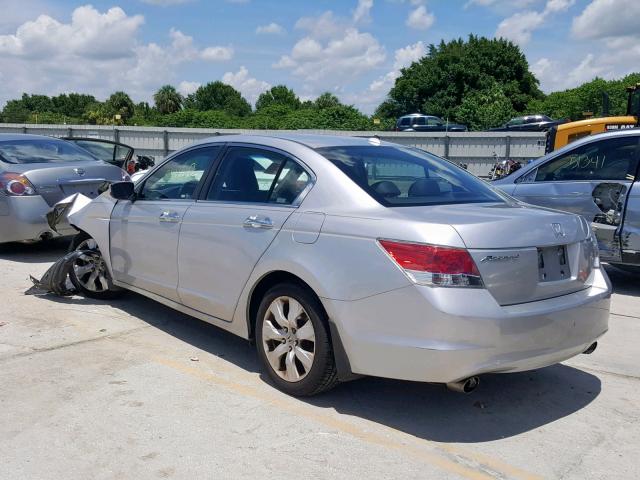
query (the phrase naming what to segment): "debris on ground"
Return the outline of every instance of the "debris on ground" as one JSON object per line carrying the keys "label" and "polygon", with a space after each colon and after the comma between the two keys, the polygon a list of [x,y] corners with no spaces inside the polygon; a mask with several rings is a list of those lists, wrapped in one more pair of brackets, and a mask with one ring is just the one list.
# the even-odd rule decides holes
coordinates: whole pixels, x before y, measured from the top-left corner
{"label": "debris on ground", "polygon": [[190,360],[193,362],[198,362],[199,360],[199,358],[194,356],[195,357],[191,357]]}
{"label": "debris on ground", "polygon": [[79,250],[67,254],[52,265],[39,280],[32,276],[29,276],[34,285],[24,293],[27,295],[34,295],[52,293],[59,296],[71,296],[77,291],[69,279],[69,274],[73,267],[75,260],[82,256],[90,256],[96,254],[90,250]]}

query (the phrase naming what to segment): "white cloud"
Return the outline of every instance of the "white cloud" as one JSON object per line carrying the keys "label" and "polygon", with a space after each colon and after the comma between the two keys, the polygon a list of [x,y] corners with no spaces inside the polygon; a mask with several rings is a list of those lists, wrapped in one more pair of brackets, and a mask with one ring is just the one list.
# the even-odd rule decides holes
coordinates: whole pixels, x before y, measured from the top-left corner
{"label": "white cloud", "polygon": [[545,18],[543,14],[535,11],[529,11],[525,12],[517,13],[500,22],[495,34],[496,37],[508,39],[519,45],[525,45],[530,41],[532,32],[543,24]]}
{"label": "white cloud", "polygon": [[177,88],[178,92],[184,96],[187,96],[193,93],[202,85],[200,82],[186,81],[181,81]]}
{"label": "white cloud", "polygon": [[572,26],[572,32],[575,37],[581,39],[594,39],[611,37],[634,36],[640,36],[640,1],[636,0],[593,0],[584,10],[580,15],[574,18]]}
{"label": "white cloud", "polygon": [[205,60],[210,61],[224,61],[229,60],[233,57],[234,53],[234,49],[230,46],[225,47],[221,46],[215,46],[213,47],[208,47],[204,49],[200,52],[200,57]]}
{"label": "white cloud", "polygon": [[383,63],[386,57],[385,49],[370,33],[362,32],[346,19],[335,17],[330,10],[316,17],[303,17],[296,22],[296,29],[304,30],[306,35],[295,43],[289,54],[282,56],[272,67],[289,70],[304,82],[302,95],[314,95],[327,90],[334,91],[344,89],[350,83]]}
{"label": "white cloud", "polygon": [[272,22],[270,24],[258,26],[256,29],[256,34],[281,34],[285,31],[283,27],[276,23]]}
{"label": "white cloud", "polygon": [[525,45],[530,41],[533,31],[541,27],[550,15],[566,10],[574,4],[576,0],[547,0],[545,7],[542,11],[529,11],[518,12],[501,21],[494,36],[508,39],[521,46]]}
{"label": "white cloud", "polygon": [[365,92],[353,95],[347,100],[357,102],[364,111],[371,112],[382,102],[394,84],[395,80],[400,76],[400,70],[411,65],[414,62],[419,60],[426,55],[427,51],[425,44],[421,40],[414,44],[395,50],[393,69],[388,73],[373,80]]}
{"label": "white cloud", "polygon": [[203,57],[217,57],[213,53],[217,47],[201,50],[196,46],[193,38],[173,28],[169,33],[169,44],[144,43],[139,40],[140,28],[145,21],[141,15],[128,15],[120,7],[114,7],[102,12],[91,6],[83,6],[73,10],[70,21],[65,23],[47,15],[40,15],[34,20],[26,21],[9,34],[0,35],[0,63],[4,75],[11,71],[11,82],[4,82],[0,94],[0,103],[26,92],[50,94],[73,91],[91,93],[102,99],[115,90],[125,90],[135,98],[149,100],[153,91],[163,84],[173,81],[179,66],[187,62],[203,61]]}
{"label": "white cloud", "polygon": [[264,81],[258,80],[250,76],[247,68],[242,65],[237,73],[227,72],[222,76],[222,82],[232,86],[236,89],[252,104],[254,104],[261,93],[271,88],[270,84]]}
{"label": "white cloud", "polygon": [[353,19],[354,23],[367,22],[371,21],[370,12],[373,6],[373,0],[358,0],[358,4],[356,8],[353,13]]}
{"label": "white cloud", "polygon": [[425,30],[432,26],[435,20],[434,15],[428,12],[425,5],[420,5],[412,11],[410,13],[406,21],[406,25],[412,28],[420,30]]}
{"label": "white cloud", "polygon": [[194,0],[142,0],[144,4],[145,3],[158,6],[164,6],[162,7],[168,6],[184,4],[192,1]]}

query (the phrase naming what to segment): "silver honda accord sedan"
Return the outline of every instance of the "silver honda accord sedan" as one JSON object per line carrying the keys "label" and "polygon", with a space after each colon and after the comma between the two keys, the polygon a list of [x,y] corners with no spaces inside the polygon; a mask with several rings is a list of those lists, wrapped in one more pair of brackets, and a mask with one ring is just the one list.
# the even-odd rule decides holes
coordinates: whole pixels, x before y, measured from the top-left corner
{"label": "silver honda accord sedan", "polygon": [[68,220],[80,231],[73,246],[93,252],[76,260],[71,275],[74,284],[86,295],[105,299],[127,288],[255,342],[261,362],[277,387],[292,395],[311,395],[329,389],[339,381],[362,375],[447,384],[454,390],[471,391],[479,374],[523,371],[551,365],[595,348],[597,339],[607,331],[611,287],[599,263],[596,243],[586,221],[577,215],[521,204],[446,160],[415,149],[371,139],[319,135],[239,136],[213,137],[175,153],[136,184],[121,182],[82,208],[73,208]]}
{"label": "silver honda accord sedan", "polygon": [[0,243],[19,241],[35,241],[60,235],[49,227],[45,216],[59,200],[75,193],[80,193],[94,198],[108,188],[109,183],[118,182],[130,178],[122,169],[99,160],[88,152],[72,143],[66,141],[44,136],[17,134],[0,134]]}

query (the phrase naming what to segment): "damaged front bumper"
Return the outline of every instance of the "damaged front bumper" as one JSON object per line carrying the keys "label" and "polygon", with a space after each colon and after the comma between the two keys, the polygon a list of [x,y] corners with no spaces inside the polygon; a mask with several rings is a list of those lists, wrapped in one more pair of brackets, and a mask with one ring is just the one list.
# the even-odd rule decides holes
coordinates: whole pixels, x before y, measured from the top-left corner
{"label": "damaged front bumper", "polygon": [[78,229],[71,225],[68,220],[68,216],[82,209],[92,202],[92,199],[80,193],[76,193],[56,203],[51,211],[46,214],[47,223],[53,231],[61,235],[73,235],[77,233]]}

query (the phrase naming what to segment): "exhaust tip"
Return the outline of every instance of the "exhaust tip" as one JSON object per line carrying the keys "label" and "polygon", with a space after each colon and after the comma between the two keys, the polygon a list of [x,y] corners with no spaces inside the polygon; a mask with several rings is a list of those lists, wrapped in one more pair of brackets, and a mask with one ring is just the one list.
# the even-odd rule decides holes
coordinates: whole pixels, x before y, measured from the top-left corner
{"label": "exhaust tip", "polygon": [[584,354],[589,354],[593,353],[596,349],[598,344],[597,342],[593,342],[583,353]]}
{"label": "exhaust tip", "polygon": [[447,383],[446,385],[449,390],[461,393],[469,394],[477,388],[479,384],[479,377],[474,376],[455,382]]}

